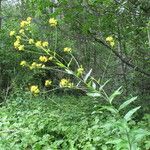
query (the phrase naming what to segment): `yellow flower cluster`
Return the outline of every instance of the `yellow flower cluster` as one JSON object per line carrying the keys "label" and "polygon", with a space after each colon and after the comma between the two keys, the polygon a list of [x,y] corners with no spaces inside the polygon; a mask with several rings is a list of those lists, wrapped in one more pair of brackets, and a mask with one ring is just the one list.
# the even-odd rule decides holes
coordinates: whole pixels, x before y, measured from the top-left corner
{"label": "yellow flower cluster", "polygon": [[110,36],[106,38],[106,41],[113,47],[115,44],[114,40],[112,36]]}
{"label": "yellow flower cluster", "polygon": [[16,32],[14,31],[10,31],[9,35],[12,36],[14,36]]}
{"label": "yellow flower cluster", "polygon": [[66,87],[70,88],[73,87],[73,83],[71,83],[69,79],[61,79],[60,84],[59,82],[60,87]]}
{"label": "yellow flower cluster", "polygon": [[14,42],[14,47],[20,51],[23,51],[24,49],[24,45],[21,45],[20,41],[21,37],[19,36],[15,37],[18,39]]}
{"label": "yellow flower cluster", "polygon": [[18,48],[19,51],[23,51],[24,49],[24,45],[20,45]]}
{"label": "yellow flower cluster", "polygon": [[25,34],[24,31],[24,29],[20,29],[22,30],[19,30],[19,33],[23,35]]}
{"label": "yellow flower cluster", "polygon": [[35,62],[33,62],[29,68],[32,70],[33,69],[40,68],[44,68],[46,66],[40,63],[39,64]]}
{"label": "yellow flower cluster", "polygon": [[51,86],[52,82],[51,80],[46,80],[45,83],[46,88],[47,87]]}
{"label": "yellow flower cluster", "polygon": [[36,47],[42,47],[42,41],[37,41],[35,44]]}
{"label": "yellow flower cluster", "polygon": [[30,88],[31,93],[35,95],[39,94],[40,92],[40,91],[37,85],[32,85]]}
{"label": "yellow flower cluster", "polygon": [[50,60],[50,61],[54,59],[53,58],[52,56],[47,59]]}
{"label": "yellow flower cluster", "polygon": [[79,76],[83,74],[84,70],[84,67],[83,69],[82,64],[77,70],[77,76]]}
{"label": "yellow flower cluster", "polygon": [[16,36],[17,41],[18,40],[21,40],[21,36]]}
{"label": "yellow flower cluster", "polygon": [[23,60],[23,61],[20,62],[20,65],[23,66],[23,67],[27,65],[27,62]]}
{"label": "yellow flower cluster", "polygon": [[26,27],[27,26],[31,23],[32,18],[30,17],[29,17],[25,20],[21,21],[20,26],[22,28]]}
{"label": "yellow flower cluster", "polygon": [[40,56],[39,59],[41,62],[47,62],[48,60],[49,59],[45,56]]}
{"label": "yellow flower cluster", "polygon": [[33,44],[34,42],[34,40],[33,39],[29,39],[29,44]]}
{"label": "yellow flower cluster", "polygon": [[50,18],[49,21],[50,26],[55,27],[57,26],[57,20],[53,18]]}
{"label": "yellow flower cluster", "polygon": [[47,42],[43,42],[42,45],[44,47],[48,47],[49,43]]}
{"label": "yellow flower cluster", "polygon": [[[35,44],[35,46],[39,48],[44,47],[48,47],[49,43],[47,42],[37,41]],[[30,40],[30,42],[31,42],[31,41]]]}
{"label": "yellow flower cluster", "polygon": [[64,50],[64,52],[71,52],[72,49],[68,47],[65,47]]}

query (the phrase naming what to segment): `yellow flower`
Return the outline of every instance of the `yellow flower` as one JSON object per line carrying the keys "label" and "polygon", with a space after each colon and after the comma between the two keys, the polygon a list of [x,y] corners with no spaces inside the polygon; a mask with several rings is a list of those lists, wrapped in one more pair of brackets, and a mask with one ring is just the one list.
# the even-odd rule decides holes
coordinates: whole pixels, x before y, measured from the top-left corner
{"label": "yellow flower", "polygon": [[34,42],[34,40],[33,39],[29,39],[29,44],[33,44]]}
{"label": "yellow flower", "polygon": [[20,41],[18,40],[17,39],[14,43],[14,47],[17,48],[20,46]]}
{"label": "yellow flower", "polygon": [[40,56],[39,59],[41,62],[47,62],[48,60],[49,59],[45,56]]}
{"label": "yellow flower", "polygon": [[30,67],[31,70],[35,68],[37,68],[37,63],[35,62],[33,62]]}
{"label": "yellow flower", "polygon": [[61,79],[60,83],[59,84],[60,87],[66,87],[70,88],[73,87],[73,83],[71,83],[69,79]]}
{"label": "yellow flower", "polygon": [[67,79],[61,79],[60,84],[59,83],[60,87],[67,87],[67,86],[69,82],[69,80]]}
{"label": "yellow flower", "polygon": [[20,45],[18,48],[19,51],[23,51],[24,49],[24,45]]}
{"label": "yellow flower", "polygon": [[20,27],[23,28],[31,23],[32,18],[30,17],[28,17],[26,22],[25,20],[24,22],[24,20],[20,22]]}
{"label": "yellow flower", "polygon": [[16,36],[17,41],[18,40],[21,40],[21,37],[20,36]]}
{"label": "yellow flower", "polygon": [[109,42],[113,41],[113,37],[111,36],[110,36],[106,38],[106,41]]}
{"label": "yellow flower", "polygon": [[20,62],[21,67],[22,66],[26,66],[27,64],[27,62],[23,60],[23,61]]}
{"label": "yellow flower", "polygon": [[72,49],[68,47],[65,47],[64,50],[64,52],[71,52]]}
{"label": "yellow flower", "polygon": [[116,44],[115,43],[114,41],[111,41],[110,44],[112,47]]}
{"label": "yellow flower", "polygon": [[16,32],[14,31],[10,31],[9,35],[11,36],[15,35]]}
{"label": "yellow flower", "polygon": [[57,26],[57,20],[53,18],[50,18],[49,21],[50,26],[54,27]]}
{"label": "yellow flower", "polygon": [[22,28],[26,26],[27,24],[27,22],[25,21],[21,21],[20,24],[21,29]]}
{"label": "yellow flower", "polygon": [[84,67],[83,69],[82,64],[77,70],[77,74],[78,76],[83,74],[84,70]]}
{"label": "yellow flower", "polygon": [[43,42],[42,45],[44,47],[46,47],[50,44],[47,42]]}
{"label": "yellow flower", "polygon": [[24,29],[21,29],[19,32],[20,34],[24,34]]}
{"label": "yellow flower", "polygon": [[35,95],[39,94],[40,92],[40,91],[37,85],[32,85],[30,88],[31,93]]}
{"label": "yellow flower", "polygon": [[33,62],[29,68],[32,70],[32,69],[39,68],[45,68],[45,65],[40,63]]}
{"label": "yellow flower", "polygon": [[29,22],[33,19],[30,17],[28,17],[27,20]]}
{"label": "yellow flower", "polygon": [[114,40],[112,36],[110,36],[106,38],[106,40],[110,45],[112,48],[115,44]]}
{"label": "yellow flower", "polygon": [[53,58],[52,56],[47,59],[51,61]]}
{"label": "yellow flower", "polygon": [[38,64],[37,64],[34,66],[38,68],[43,66],[42,65],[41,63],[40,63]]}
{"label": "yellow flower", "polygon": [[42,42],[41,41],[37,41],[35,44],[36,47],[41,47],[42,46]]}
{"label": "yellow flower", "polygon": [[47,80],[46,79],[45,84],[46,87],[51,86],[52,82],[51,80]]}
{"label": "yellow flower", "polygon": [[75,85],[73,83],[68,83],[68,88],[71,88]]}

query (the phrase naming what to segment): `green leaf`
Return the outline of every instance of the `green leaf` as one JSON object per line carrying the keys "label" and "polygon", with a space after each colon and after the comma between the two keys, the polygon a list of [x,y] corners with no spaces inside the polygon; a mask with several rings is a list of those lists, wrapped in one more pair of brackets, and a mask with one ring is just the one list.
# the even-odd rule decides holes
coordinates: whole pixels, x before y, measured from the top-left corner
{"label": "green leaf", "polygon": [[109,98],[109,102],[112,103],[112,102],[116,96],[120,95],[122,92],[123,91],[120,91],[122,87],[119,87]]}
{"label": "green leaf", "polygon": [[113,139],[115,140],[110,140],[107,142],[105,143],[108,144],[118,144],[123,141],[121,140],[123,139]]}
{"label": "green leaf", "polygon": [[65,65],[61,63],[57,62],[56,63],[57,65],[63,68],[64,66],[65,68]]}
{"label": "green leaf", "polygon": [[85,83],[90,76],[92,72],[92,70],[91,68],[89,72],[88,72],[84,78],[84,81]]}
{"label": "green leaf", "polygon": [[124,117],[125,120],[128,121],[129,121],[134,113],[139,109],[140,109],[141,106],[140,106],[138,107],[137,107],[129,111]]}
{"label": "green leaf", "polygon": [[137,99],[137,97],[134,97],[126,101],[122,104],[120,105],[119,110],[123,109],[124,108]]}
{"label": "green leaf", "polygon": [[104,84],[100,86],[99,90],[102,90],[104,87],[110,80],[107,80]]}
{"label": "green leaf", "polygon": [[95,97],[100,97],[102,95],[99,93],[87,93],[88,96]]}
{"label": "green leaf", "polygon": [[103,105],[102,110],[107,110],[111,112],[112,113],[116,114],[118,111],[115,109],[109,106],[104,106]]}
{"label": "green leaf", "polygon": [[69,74],[74,74],[73,71],[66,69],[64,70]]}
{"label": "green leaf", "polygon": [[92,85],[92,86],[95,91],[96,87],[96,85],[93,80]]}

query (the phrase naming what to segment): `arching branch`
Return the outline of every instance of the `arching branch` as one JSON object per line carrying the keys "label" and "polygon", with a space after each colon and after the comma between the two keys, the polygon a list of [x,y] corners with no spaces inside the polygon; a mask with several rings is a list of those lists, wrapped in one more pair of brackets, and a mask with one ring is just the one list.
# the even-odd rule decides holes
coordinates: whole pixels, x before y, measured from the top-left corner
{"label": "arching branch", "polygon": [[95,36],[97,35],[93,34],[90,30],[89,33],[94,39],[94,40],[100,44],[101,44],[112,51],[121,61],[131,68],[132,68],[136,71],[143,74],[144,75],[148,76],[149,77],[150,77],[150,73],[146,72],[142,69],[135,65],[131,63],[129,62],[131,61],[129,61],[121,55],[113,48],[106,43],[106,42],[101,39]]}

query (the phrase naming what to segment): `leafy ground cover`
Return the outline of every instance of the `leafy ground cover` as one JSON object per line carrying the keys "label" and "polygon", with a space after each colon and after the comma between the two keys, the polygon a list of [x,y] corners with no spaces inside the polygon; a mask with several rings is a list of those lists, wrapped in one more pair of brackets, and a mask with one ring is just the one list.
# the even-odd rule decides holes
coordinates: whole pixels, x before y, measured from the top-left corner
{"label": "leafy ground cover", "polygon": [[[82,97],[78,98],[71,96],[52,96],[47,98],[39,97],[33,97],[24,94],[23,96],[11,97],[0,109],[0,150],[40,150],[53,150],[57,149],[64,150],[76,150],[80,149],[87,150],[128,150],[128,138],[125,133],[123,125],[122,120],[119,120],[109,112],[105,111],[105,114],[100,106],[104,105],[99,101],[95,100],[88,97]],[[130,124],[130,132],[129,132],[132,144],[132,150],[147,150],[150,148],[149,135],[149,125],[150,119],[149,115],[145,115],[143,119],[139,122],[131,121]],[[128,130],[128,127],[125,128]]]}

